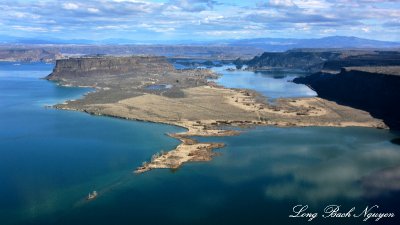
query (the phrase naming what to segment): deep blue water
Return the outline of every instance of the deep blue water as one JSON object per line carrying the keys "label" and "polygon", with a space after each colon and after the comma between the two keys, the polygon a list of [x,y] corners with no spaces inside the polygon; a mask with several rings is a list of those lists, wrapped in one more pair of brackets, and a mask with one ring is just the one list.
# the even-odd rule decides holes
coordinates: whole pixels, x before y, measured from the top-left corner
{"label": "deep blue water", "polygon": [[1,63],[0,71],[0,179],[2,183],[0,187],[0,218],[6,217],[1,222],[13,221],[21,216],[31,218],[55,211],[66,207],[70,207],[80,201],[91,190],[95,189],[101,192],[107,192],[110,185],[127,176],[143,161],[147,160],[152,154],[164,148],[169,149],[177,145],[178,141],[164,135],[165,133],[178,131],[183,129],[164,125],[144,123],[101,117],[95,117],[82,113],[46,109],[45,106],[73,98],[77,98],[91,89],[80,88],[62,87],[39,78],[49,74],[54,65],[40,64],[25,64],[17,66],[8,63]]}
{"label": "deep blue water", "polygon": [[[222,154],[210,162],[186,164],[178,170],[156,170],[140,175],[134,175],[132,171],[155,152],[174,148],[179,142],[163,134],[183,130],[176,127],[157,124],[129,121],[88,115],[84,113],[46,109],[45,105],[79,97],[90,89],[60,87],[54,83],[39,79],[50,72],[52,65],[40,64],[24,64],[16,67],[10,63],[0,63],[0,224],[182,224],[338,224],[368,224],[359,219],[324,219],[320,216],[310,223],[304,218],[289,218],[293,205],[308,204],[311,210],[321,212],[327,204],[339,204],[347,211],[354,206],[361,212],[367,205],[379,204],[382,212],[396,212],[395,219],[381,219],[388,224],[398,224],[400,213],[397,202],[399,198],[398,171],[400,164],[400,146],[389,142],[397,135],[390,131],[361,128],[284,128],[262,127],[245,130],[242,135],[230,137],[198,138],[201,140],[223,142],[228,146],[217,151]],[[89,203],[83,199],[92,189],[99,192],[99,198]],[[379,186],[373,182],[379,177]]]}

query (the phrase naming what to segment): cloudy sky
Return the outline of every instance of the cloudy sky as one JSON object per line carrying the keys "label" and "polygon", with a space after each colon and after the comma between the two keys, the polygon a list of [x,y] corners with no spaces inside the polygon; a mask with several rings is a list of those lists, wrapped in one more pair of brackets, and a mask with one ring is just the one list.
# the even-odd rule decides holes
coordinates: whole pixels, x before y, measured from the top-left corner
{"label": "cloudy sky", "polygon": [[70,0],[66,1],[0,0],[0,35],[36,38],[87,39],[97,40],[111,38],[121,38],[141,41],[154,40],[199,40],[268,37],[299,38],[308,38],[338,35],[354,36],[382,40],[400,41],[400,0],[263,0],[134,0],[90,0],[80,1]]}

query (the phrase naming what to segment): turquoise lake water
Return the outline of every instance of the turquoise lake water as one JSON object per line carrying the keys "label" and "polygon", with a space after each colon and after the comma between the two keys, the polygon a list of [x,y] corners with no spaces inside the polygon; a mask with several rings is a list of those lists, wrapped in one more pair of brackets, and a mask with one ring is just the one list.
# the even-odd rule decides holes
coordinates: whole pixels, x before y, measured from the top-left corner
{"label": "turquoise lake water", "polygon": [[[53,65],[39,63],[16,65],[0,62],[0,224],[192,224],[261,224],[369,224],[358,218],[322,218],[321,214],[326,205],[333,204],[342,205],[344,212],[354,206],[360,212],[367,206],[378,204],[381,212],[396,212],[396,218],[381,220],[387,224],[398,224],[400,213],[397,201],[400,197],[398,184],[400,161],[400,146],[389,142],[399,135],[387,130],[359,128],[285,128],[261,127],[245,130],[242,135],[231,137],[197,138],[204,141],[224,142],[228,146],[217,151],[222,154],[210,162],[186,164],[178,170],[156,170],[140,175],[134,175],[132,171],[155,152],[172,149],[180,142],[165,135],[169,132],[178,132],[184,129],[164,125],[131,121],[88,115],[84,113],[49,109],[43,106],[74,98],[78,98],[91,89],[61,87],[40,78],[50,73]],[[320,215],[310,223],[304,218],[288,218],[296,204],[309,205],[311,211],[318,211]],[[86,194],[94,190],[99,192],[99,198],[90,202],[85,201]]]}

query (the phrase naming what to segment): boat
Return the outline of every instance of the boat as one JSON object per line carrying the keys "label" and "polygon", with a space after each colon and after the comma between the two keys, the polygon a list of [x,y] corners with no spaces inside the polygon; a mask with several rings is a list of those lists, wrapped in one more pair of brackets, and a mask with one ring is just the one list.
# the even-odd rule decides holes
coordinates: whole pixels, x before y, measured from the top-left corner
{"label": "boat", "polygon": [[93,191],[93,192],[88,194],[87,200],[91,200],[95,199],[98,195],[99,194],[95,191]]}

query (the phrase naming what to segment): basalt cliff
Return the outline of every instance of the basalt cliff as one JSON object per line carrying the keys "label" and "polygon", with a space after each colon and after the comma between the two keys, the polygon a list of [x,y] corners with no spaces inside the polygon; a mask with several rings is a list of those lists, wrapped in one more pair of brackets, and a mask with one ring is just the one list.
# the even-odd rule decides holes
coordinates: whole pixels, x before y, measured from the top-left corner
{"label": "basalt cliff", "polygon": [[257,56],[252,59],[247,61],[242,61],[238,60],[234,62],[237,65],[245,64],[251,69],[255,70],[276,69],[299,69],[309,71],[316,71],[320,70],[323,66],[324,62],[331,60],[338,59],[341,53],[333,52],[316,52],[308,51],[292,50],[285,52],[264,52],[261,56]]}
{"label": "basalt cliff", "polygon": [[370,112],[374,117],[383,119],[388,126],[395,129],[400,129],[400,106],[399,102],[400,96],[400,67],[396,66],[392,67],[353,67],[343,68],[339,74],[334,74],[319,72],[306,77],[300,77],[293,80],[296,83],[306,84],[317,92],[319,97],[337,102],[337,103],[350,106]]}
{"label": "basalt cliff", "polygon": [[172,65],[166,61],[166,57],[148,57],[144,56],[142,57],[135,56],[131,57],[91,57],[73,58],[57,60],[56,65],[52,73],[47,78],[51,80],[68,79],[73,79],[85,77],[89,78],[107,76],[111,76],[131,74],[140,71],[145,71],[148,73],[161,73],[174,70]]}
{"label": "basalt cliff", "polygon": [[297,49],[284,52],[266,52],[259,56],[257,56],[250,60],[241,60],[239,59],[234,62],[239,69],[244,65],[247,65],[249,70],[259,70],[282,69],[296,69],[306,71],[313,73],[321,71],[340,72],[340,69],[344,67],[367,66],[400,66],[400,52],[395,50],[391,51],[385,50],[354,50],[332,49]]}

